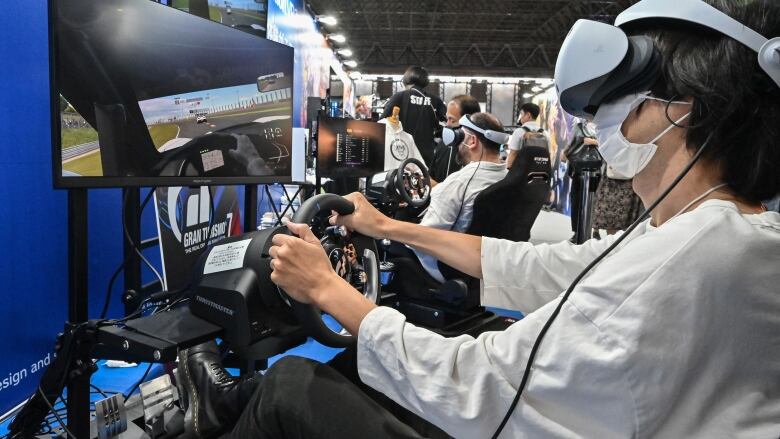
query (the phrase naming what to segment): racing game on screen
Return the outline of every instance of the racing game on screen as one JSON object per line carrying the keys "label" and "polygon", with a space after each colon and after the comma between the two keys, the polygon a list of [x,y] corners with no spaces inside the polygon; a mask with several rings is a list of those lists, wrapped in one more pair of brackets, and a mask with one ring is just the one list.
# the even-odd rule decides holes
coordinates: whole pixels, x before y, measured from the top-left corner
{"label": "racing game on screen", "polygon": [[207,178],[236,177],[264,181],[289,179],[291,158],[293,53],[291,48],[182,11],[145,0],[58,0],[55,11],[56,63],[60,118],[60,183],[67,186],[78,177],[103,177],[141,178],[165,185],[165,178],[190,179]]}

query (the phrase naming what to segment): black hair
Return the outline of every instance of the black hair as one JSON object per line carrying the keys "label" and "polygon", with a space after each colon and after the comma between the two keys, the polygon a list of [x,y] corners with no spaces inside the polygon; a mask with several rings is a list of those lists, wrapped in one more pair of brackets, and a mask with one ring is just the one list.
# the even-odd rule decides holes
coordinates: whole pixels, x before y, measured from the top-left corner
{"label": "black hair", "polygon": [[[473,124],[484,130],[490,130],[498,132],[504,132],[503,126],[500,121],[494,116],[488,113],[478,112],[469,116],[469,118]],[[479,138],[485,148],[495,151],[496,152],[500,151],[501,145],[487,138],[482,134],[473,130],[468,130],[473,134]]]}
{"label": "black hair", "polygon": [[429,79],[429,75],[428,71],[424,68],[420,66],[410,66],[405,72],[402,79],[402,83],[405,85],[411,85],[416,86],[420,88],[424,88],[430,83]]}
{"label": "black hair", "polygon": [[460,109],[461,115],[469,115],[481,112],[481,108],[479,103],[476,98],[470,95],[457,95],[450,100],[456,103]]}
{"label": "black hair", "polygon": [[[713,135],[701,159],[719,168],[724,181],[735,194],[753,203],[772,198],[780,192],[780,89],[758,65],[756,52],[727,36],[707,28],[672,21],[648,20],[628,27],[629,33],[647,35],[653,38],[662,56],[661,75],[651,89],[653,95],[667,99],[694,98],[686,138],[688,147],[694,152],[709,135]],[[769,39],[780,34],[780,6],[776,0],[741,1],[737,0],[705,0],[706,2]]]}
{"label": "black hair", "polygon": [[540,107],[537,105],[533,103],[528,102],[523,104],[522,104],[519,109],[521,111],[531,114],[531,115],[533,119],[539,118],[538,117],[540,113]]}

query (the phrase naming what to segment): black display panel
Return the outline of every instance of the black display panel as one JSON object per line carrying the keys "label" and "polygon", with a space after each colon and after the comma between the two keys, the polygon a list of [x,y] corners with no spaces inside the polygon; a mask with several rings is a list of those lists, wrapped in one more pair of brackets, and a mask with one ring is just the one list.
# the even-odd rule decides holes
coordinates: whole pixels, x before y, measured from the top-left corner
{"label": "black display panel", "polygon": [[50,0],[53,82],[53,154],[54,184],[58,187],[170,186],[291,182],[293,48],[147,0]]}
{"label": "black display panel", "polygon": [[386,99],[390,98],[393,94],[393,83],[392,79],[383,80],[381,79],[377,81],[377,88],[376,86],[377,94],[379,99]]}
{"label": "black display panel", "polygon": [[367,177],[384,171],[385,141],[385,125],[374,122],[335,118],[320,116],[317,134],[317,172],[319,176],[332,178],[339,177]]}

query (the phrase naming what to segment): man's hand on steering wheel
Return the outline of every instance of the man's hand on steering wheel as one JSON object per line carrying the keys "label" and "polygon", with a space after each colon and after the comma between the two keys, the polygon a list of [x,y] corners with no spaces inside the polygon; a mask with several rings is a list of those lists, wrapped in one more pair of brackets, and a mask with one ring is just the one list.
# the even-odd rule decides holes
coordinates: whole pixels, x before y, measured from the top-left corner
{"label": "man's hand on steering wheel", "polygon": [[288,223],[287,227],[295,236],[280,234],[275,235],[272,240],[273,246],[268,250],[271,257],[271,280],[297,302],[318,304],[317,295],[327,290],[330,284],[341,280],[333,269],[329,260],[319,240],[312,232],[307,224]]}
{"label": "man's hand on steering wheel", "polygon": [[375,239],[385,238],[388,224],[393,221],[379,211],[367,200],[363,194],[355,192],[343,197],[354,204],[355,208],[353,213],[345,216],[334,213],[329,222],[334,225],[342,225],[352,230]]}

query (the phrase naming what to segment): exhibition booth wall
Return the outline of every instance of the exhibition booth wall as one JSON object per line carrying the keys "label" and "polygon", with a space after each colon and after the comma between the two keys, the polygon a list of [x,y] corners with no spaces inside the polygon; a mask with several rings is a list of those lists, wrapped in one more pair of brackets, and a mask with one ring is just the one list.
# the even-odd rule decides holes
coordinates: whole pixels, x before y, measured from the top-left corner
{"label": "exhibition booth wall", "polygon": [[[43,368],[51,361],[56,335],[62,331],[68,310],[67,243],[67,192],[53,189],[51,153],[48,20],[47,2],[10,2],[0,21],[7,37],[0,39],[0,51],[5,62],[0,74],[2,100],[0,136],[3,140],[0,162],[0,224],[0,238],[7,249],[0,261],[0,283],[3,289],[3,309],[0,329],[0,414],[6,413],[33,393]],[[117,189],[92,190],[89,195],[89,289],[90,315],[98,315],[102,308],[106,285],[112,273],[122,261],[121,191]],[[156,233],[154,209],[147,209],[142,220],[142,230]],[[121,301],[114,300],[108,313],[115,316],[122,312]],[[159,263],[159,250],[151,249],[145,255],[155,263]],[[151,273],[144,271],[143,279],[152,280]]]}

